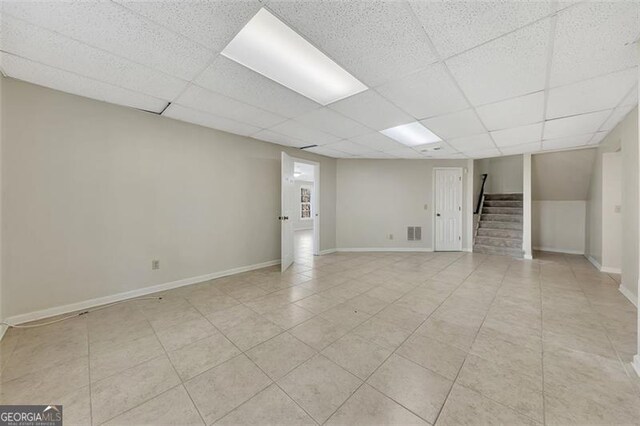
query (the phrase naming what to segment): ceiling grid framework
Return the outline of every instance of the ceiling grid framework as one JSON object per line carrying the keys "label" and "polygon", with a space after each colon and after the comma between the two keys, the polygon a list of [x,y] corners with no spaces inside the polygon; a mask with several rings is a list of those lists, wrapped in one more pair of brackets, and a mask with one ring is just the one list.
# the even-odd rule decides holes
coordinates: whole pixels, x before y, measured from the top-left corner
{"label": "ceiling grid framework", "polygon": [[[317,144],[310,151],[337,158],[475,158],[594,146],[637,105],[637,56],[634,41],[640,31],[638,2],[531,2],[485,1],[428,2],[386,1],[312,2],[289,0],[226,2],[203,0],[195,2],[139,2],[134,0],[25,2],[8,0],[1,3],[0,68],[7,76],[83,96],[156,113],[164,116],[296,148]],[[219,54],[261,8],[265,8],[369,88],[363,92],[323,106]],[[409,147],[379,133],[389,128],[418,121],[441,138],[441,142]]]}

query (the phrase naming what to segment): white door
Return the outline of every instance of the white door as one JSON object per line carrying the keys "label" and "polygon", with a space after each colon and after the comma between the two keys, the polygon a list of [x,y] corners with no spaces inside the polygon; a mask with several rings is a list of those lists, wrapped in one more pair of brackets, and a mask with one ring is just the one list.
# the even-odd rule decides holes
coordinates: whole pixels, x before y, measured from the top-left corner
{"label": "white door", "polygon": [[295,207],[294,162],[290,156],[283,152],[281,154],[281,213],[279,218],[281,223],[281,271],[285,271],[293,262],[294,256],[294,244],[293,221]]}
{"label": "white door", "polygon": [[436,169],[435,172],[435,240],[435,251],[461,251],[462,247],[462,170],[458,168],[453,168],[449,169]]}

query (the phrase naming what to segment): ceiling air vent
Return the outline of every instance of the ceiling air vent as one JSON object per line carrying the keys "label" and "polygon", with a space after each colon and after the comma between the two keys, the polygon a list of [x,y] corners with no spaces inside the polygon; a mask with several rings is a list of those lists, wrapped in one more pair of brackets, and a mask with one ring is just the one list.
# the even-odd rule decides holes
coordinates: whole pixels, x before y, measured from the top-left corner
{"label": "ceiling air vent", "polygon": [[419,226],[412,226],[407,228],[407,240],[410,241],[421,241],[421,227]]}

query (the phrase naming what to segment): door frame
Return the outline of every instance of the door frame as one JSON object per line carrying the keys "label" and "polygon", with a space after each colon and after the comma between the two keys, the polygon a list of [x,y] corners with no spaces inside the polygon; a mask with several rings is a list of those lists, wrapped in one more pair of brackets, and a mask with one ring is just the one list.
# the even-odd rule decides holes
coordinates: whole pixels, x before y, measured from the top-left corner
{"label": "door frame", "polygon": [[[320,256],[320,195],[320,163],[315,161],[305,159],[293,156],[291,156],[292,160],[296,162],[309,164],[314,166],[314,189],[312,192],[312,207],[313,229],[313,256]],[[299,207],[295,211],[299,211]]]}
{"label": "door frame", "polygon": [[464,174],[464,167],[434,167],[432,171],[432,242],[433,252],[438,251],[436,247],[436,195],[437,187],[436,174],[438,170],[458,170],[461,176],[460,183],[460,203],[461,209],[459,210],[460,238],[457,250],[438,250],[443,252],[452,251],[452,252],[459,251],[463,251],[464,227],[462,210],[464,198],[464,186],[462,178]]}

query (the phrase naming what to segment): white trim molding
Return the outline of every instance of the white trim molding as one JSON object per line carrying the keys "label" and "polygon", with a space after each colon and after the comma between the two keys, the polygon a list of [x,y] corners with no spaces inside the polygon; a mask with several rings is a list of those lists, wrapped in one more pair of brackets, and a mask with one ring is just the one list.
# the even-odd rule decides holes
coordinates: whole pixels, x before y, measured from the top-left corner
{"label": "white trim molding", "polygon": [[199,276],[187,278],[171,282],[146,287],[116,294],[87,300],[70,304],[13,316],[5,319],[5,321],[11,324],[21,324],[63,314],[75,312],[99,306],[160,292],[227,276],[280,264],[280,259],[278,259],[257,264],[245,266]]}
{"label": "white trim molding", "polygon": [[632,364],[632,366],[638,376],[640,376],[640,355],[636,354],[633,359]]}
{"label": "white trim molding", "polygon": [[530,254],[524,254],[523,257],[523,259],[528,260],[533,260],[533,256]]}
{"label": "white trim molding", "polygon": [[339,248],[335,250],[338,252],[431,252],[435,251],[431,248],[415,247],[416,248],[406,247],[395,247],[397,248],[390,247],[378,247],[376,248]]}
{"label": "white trim molding", "polygon": [[602,266],[600,270],[601,272],[608,273],[621,274],[622,272],[620,268],[614,268]]}
{"label": "white trim molding", "polygon": [[585,256],[590,262],[594,266],[600,271],[602,267],[601,266],[599,262],[597,262],[597,260],[590,255],[586,255],[585,253]]}
{"label": "white trim molding", "polygon": [[550,252],[555,253],[575,254],[576,255],[585,255],[584,250],[571,250],[555,248],[545,247],[533,247],[533,250]]}
{"label": "white trim molding", "polygon": [[627,287],[622,284],[619,285],[619,290],[634,306],[638,307],[637,302],[637,296],[630,290]]}
{"label": "white trim molding", "polygon": [[337,251],[335,248],[331,248],[333,249],[326,249],[319,252],[319,255],[326,255],[334,253]]}

